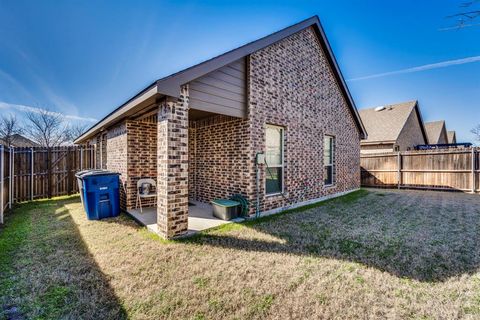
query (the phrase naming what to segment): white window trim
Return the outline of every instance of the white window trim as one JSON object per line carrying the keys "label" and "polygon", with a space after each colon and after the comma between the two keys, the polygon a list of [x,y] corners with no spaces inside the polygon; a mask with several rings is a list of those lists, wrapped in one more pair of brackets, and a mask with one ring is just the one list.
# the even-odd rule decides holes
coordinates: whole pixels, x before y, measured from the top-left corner
{"label": "white window trim", "polygon": [[[336,184],[336,180],[334,177],[334,165],[335,159],[336,143],[336,139],[335,135],[327,134],[325,134],[324,137],[329,137],[333,139],[333,150],[330,151],[332,152],[331,163],[329,164],[325,164],[324,162],[324,167],[328,167],[326,166],[332,167],[332,183],[328,184],[325,184],[325,176],[324,179],[324,186],[325,188],[329,188],[335,186]],[[327,146],[324,146],[324,150],[325,148]],[[323,157],[324,159],[324,155],[322,155]]]}
{"label": "white window trim", "polygon": [[[264,188],[264,193],[266,197],[271,197],[278,196],[284,194],[285,190],[285,163],[284,159],[285,147],[285,127],[276,125],[266,124],[264,129],[270,128],[281,129],[281,164],[279,165],[268,165],[269,168],[278,168],[282,168],[281,183],[281,191],[279,192],[271,193],[267,193],[266,186],[266,181],[268,173],[268,168],[266,167],[265,166]],[[266,146],[266,129],[265,131],[265,148]],[[265,158],[266,156],[266,149],[265,151]]]}

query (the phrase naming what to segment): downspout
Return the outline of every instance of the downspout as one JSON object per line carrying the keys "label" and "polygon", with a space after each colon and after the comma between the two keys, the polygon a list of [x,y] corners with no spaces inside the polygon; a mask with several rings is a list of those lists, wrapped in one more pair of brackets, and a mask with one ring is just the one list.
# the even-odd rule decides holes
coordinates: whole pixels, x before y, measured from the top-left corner
{"label": "downspout", "polygon": [[264,153],[258,152],[256,155],[255,159],[256,179],[256,208],[255,217],[258,218],[260,214],[260,168],[260,164],[265,162],[265,158]]}
{"label": "downspout", "polygon": [[194,145],[194,159],[193,163],[194,163],[193,181],[194,185],[193,189],[194,193],[194,200],[197,201],[198,201],[197,196],[197,169],[198,171],[197,162],[197,123],[195,120],[193,124]]}

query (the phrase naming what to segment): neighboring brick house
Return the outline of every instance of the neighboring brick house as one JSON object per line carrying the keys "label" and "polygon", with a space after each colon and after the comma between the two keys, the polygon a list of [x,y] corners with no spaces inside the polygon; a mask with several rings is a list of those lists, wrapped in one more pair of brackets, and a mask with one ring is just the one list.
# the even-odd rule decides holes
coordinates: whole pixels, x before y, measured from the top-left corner
{"label": "neighboring brick house", "polygon": [[429,122],[425,123],[425,127],[428,139],[428,144],[432,145],[441,144],[449,144],[448,139],[445,121],[441,120],[442,121],[437,121]]}
{"label": "neighboring brick house", "polygon": [[168,239],[185,233],[188,226],[188,199],[206,202],[240,193],[250,201],[250,214],[256,213],[257,193],[259,197],[258,209],[262,213],[272,212],[288,207],[302,205],[355,190],[360,187],[360,139],[366,137],[366,133],[317,17],[316,16],[202,63],[157,81],[115,110],[77,139],[76,143],[94,143],[97,147],[97,160],[102,167],[120,172],[122,183],[122,207],[127,210],[133,207],[137,179],[144,177],[157,178],[157,223],[159,233]]}
{"label": "neighboring brick house", "polygon": [[359,113],[363,123],[368,133],[368,138],[361,141],[361,153],[377,153],[412,150],[418,145],[422,145],[427,144],[427,137],[417,100],[402,103],[360,110]]}

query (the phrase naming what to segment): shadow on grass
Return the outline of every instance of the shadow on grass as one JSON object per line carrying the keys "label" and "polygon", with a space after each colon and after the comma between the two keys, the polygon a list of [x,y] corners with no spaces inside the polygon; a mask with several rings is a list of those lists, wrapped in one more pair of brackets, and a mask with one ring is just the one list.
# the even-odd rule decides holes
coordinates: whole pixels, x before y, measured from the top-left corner
{"label": "shadow on grass", "polygon": [[248,251],[260,251],[340,259],[361,264],[387,272],[398,277],[430,282],[441,282],[453,277],[476,272],[480,265],[480,210],[478,197],[462,194],[447,194],[442,192],[376,191],[361,190],[351,194],[319,204],[239,224],[229,224],[200,234],[184,241]]}
{"label": "shadow on grass", "polygon": [[57,199],[37,201],[18,205],[6,217],[5,225],[0,232],[0,267],[2,271],[0,278],[0,318],[13,319],[36,318],[50,319],[57,318],[125,319],[128,315],[110,285],[108,278],[101,270],[89,252],[76,225],[65,205],[79,202],[78,197],[66,197]]}

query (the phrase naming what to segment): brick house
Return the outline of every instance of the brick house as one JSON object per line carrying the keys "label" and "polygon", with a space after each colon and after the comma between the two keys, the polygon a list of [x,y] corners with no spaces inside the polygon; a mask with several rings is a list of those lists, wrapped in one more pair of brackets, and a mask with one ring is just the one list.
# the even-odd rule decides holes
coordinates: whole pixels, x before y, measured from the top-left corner
{"label": "brick house", "polygon": [[428,143],[426,130],[423,122],[418,103],[417,101],[410,101],[401,103],[359,110],[359,114],[368,133],[368,138],[361,141],[361,153],[363,154],[413,150],[417,145],[423,145]]}
{"label": "brick house", "polygon": [[219,198],[227,198],[233,194],[241,194],[250,201],[250,214],[275,212],[288,207],[303,205],[355,190],[360,187],[360,139],[366,137],[366,132],[334,57],[319,21],[316,16],[155,82],[108,115],[75,140],[76,144],[96,144],[98,166],[121,173],[122,184],[121,203],[123,209],[130,210],[135,206],[136,182],[139,178],[155,178],[157,182],[158,203],[150,203],[156,210],[157,232],[167,238],[183,235],[188,229],[189,201],[207,202]]}

